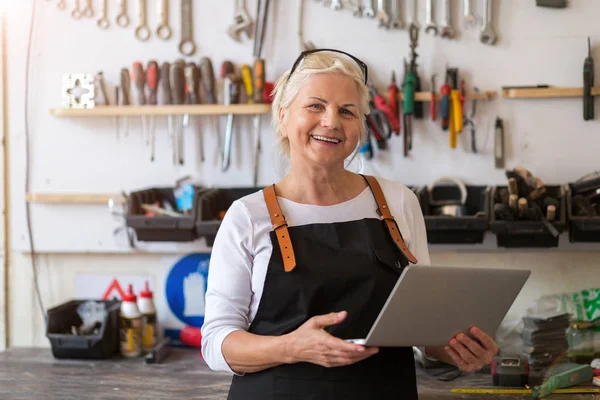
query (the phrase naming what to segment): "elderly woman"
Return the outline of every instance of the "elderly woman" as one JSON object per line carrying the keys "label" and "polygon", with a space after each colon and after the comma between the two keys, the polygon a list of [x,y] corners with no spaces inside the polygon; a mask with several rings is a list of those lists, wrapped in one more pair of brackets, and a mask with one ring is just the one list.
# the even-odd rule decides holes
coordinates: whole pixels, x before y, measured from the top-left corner
{"label": "elderly woman", "polygon": [[[202,353],[210,368],[234,373],[229,399],[418,399],[412,348],[373,348],[350,343],[344,339],[365,337],[404,268],[408,263],[428,265],[429,258],[424,220],[417,198],[406,186],[389,180],[356,174],[346,169],[346,163],[358,150],[365,135],[365,116],[368,112],[367,66],[353,56],[337,50],[315,50],[302,53],[291,69],[277,81],[273,106],[273,120],[282,151],[289,157],[290,171],[280,182],[234,202],[228,211],[218,232],[211,255],[202,343]],[[456,365],[463,371],[474,371],[489,363],[498,350],[494,342],[485,332],[472,328],[473,340],[463,334],[450,339],[446,347],[424,349],[426,357]]]}

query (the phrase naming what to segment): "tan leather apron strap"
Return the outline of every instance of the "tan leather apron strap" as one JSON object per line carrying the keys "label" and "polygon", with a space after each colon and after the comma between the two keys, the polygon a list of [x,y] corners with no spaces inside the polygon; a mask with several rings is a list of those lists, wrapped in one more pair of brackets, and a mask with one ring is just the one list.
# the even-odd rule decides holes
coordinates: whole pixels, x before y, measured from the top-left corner
{"label": "tan leather apron strap", "polygon": [[378,207],[377,212],[380,216],[380,219],[383,220],[392,238],[399,249],[407,258],[411,263],[416,264],[418,261],[408,248],[403,240],[396,222],[390,211],[382,190],[376,178],[372,176],[362,175],[367,182],[372,192]]}
{"label": "tan leather apron strap", "polygon": [[280,209],[275,192],[274,184],[263,189],[263,193],[271,219],[272,225],[277,237],[281,253],[283,258],[284,268],[286,272],[292,271],[296,265],[295,257],[285,218]]}

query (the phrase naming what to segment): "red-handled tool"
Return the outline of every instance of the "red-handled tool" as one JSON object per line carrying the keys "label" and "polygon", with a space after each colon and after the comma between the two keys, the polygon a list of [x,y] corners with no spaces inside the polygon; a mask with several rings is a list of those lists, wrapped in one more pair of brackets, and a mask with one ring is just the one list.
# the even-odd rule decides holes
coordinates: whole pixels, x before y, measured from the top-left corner
{"label": "red-handled tool", "polygon": [[[147,68],[147,83],[149,88],[148,105],[157,105],[157,101],[158,83],[159,78],[158,65],[156,61],[149,61]],[[150,119],[151,125],[151,161],[153,162],[155,158],[155,151],[156,129],[156,119],[153,115]]]}
{"label": "red-handled tool", "polygon": [[383,96],[377,93],[374,97],[374,103],[377,109],[381,110],[385,115],[389,122],[393,133],[399,136],[401,127],[400,125],[400,121],[396,113],[394,113],[390,105],[388,104]]}
{"label": "red-handled tool", "polygon": [[[141,62],[134,62],[132,66],[133,79],[136,89],[137,105],[141,106],[146,105],[146,101],[145,90],[146,79],[144,70],[143,66]],[[147,122],[146,116],[142,114],[141,118],[142,126],[142,133],[145,138],[146,136],[146,145],[150,144],[150,139],[148,135]]]}
{"label": "red-handled tool", "polygon": [[435,73],[431,78],[431,102],[430,106],[431,116],[431,120],[434,121],[436,120],[436,106],[437,106],[436,102],[436,98],[437,94],[436,95],[435,76],[436,78]]}
{"label": "red-handled tool", "polygon": [[441,88],[441,103],[442,128],[444,131],[448,130],[449,125],[450,111],[450,98],[451,86],[446,82]]}
{"label": "red-handled tool", "polygon": [[[396,78],[395,71],[393,71],[390,85],[388,86],[388,90],[389,102],[391,110],[396,117],[399,118],[398,101],[398,93],[399,89],[396,83]],[[399,130],[397,134],[400,134]]]}

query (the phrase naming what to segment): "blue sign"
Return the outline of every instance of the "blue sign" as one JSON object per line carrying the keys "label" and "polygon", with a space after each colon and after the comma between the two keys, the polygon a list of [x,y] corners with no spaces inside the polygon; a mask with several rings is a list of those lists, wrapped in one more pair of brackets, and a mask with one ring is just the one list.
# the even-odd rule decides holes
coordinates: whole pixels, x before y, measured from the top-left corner
{"label": "blue sign", "polygon": [[181,321],[187,325],[195,327],[201,328],[204,322],[205,296],[207,285],[208,270],[210,258],[210,253],[198,253],[188,255],[179,260],[171,269],[166,279],[165,288],[165,295],[168,306],[174,315]]}

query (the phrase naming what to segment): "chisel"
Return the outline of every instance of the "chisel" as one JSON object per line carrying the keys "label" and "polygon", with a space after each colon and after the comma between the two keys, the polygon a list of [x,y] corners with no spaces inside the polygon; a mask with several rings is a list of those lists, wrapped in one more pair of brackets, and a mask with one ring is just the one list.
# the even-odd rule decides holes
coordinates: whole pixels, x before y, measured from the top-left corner
{"label": "chisel", "polygon": [[[121,87],[122,99],[121,104],[124,106],[130,106],[130,90],[131,84],[129,70],[126,68],[122,68],[120,78],[121,76]],[[128,118],[126,115],[124,118],[123,128],[124,132],[124,136],[128,136]]]}
{"label": "chisel", "polygon": [[[158,81],[159,77],[158,70],[158,65],[156,61],[149,61],[147,68],[147,82],[149,89],[148,104],[153,106],[157,105],[157,101]],[[155,115],[150,117],[151,125],[150,129],[151,133],[151,161],[153,162],[155,158],[156,125],[156,119]]]}
{"label": "chisel", "polygon": [[[133,78],[136,88],[137,105],[142,106],[146,105],[145,86],[146,79],[143,67],[141,62],[134,62],[132,68]],[[142,134],[146,139],[146,144],[150,144],[149,137],[147,137],[148,130],[147,129],[147,120],[145,115],[141,115],[142,129]]]}
{"label": "chisel", "polygon": [[[215,79],[214,72],[211,60],[207,57],[203,57],[200,61],[201,91],[203,95],[203,102],[207,104],[217,104],[217,95],[215,92]],[[212,115],[210,118],[212,122],[215,133],[217,137],[217,161],[220,161],[223,146],[218,121],[218,117]]]}
{"label": "chisel", "polygon": [[[185,64],[183,60],[177,60],[173,65],[171,69],[171,85],[173,104],[178,105],[183,105],[185,101]],[[177,127],[175,135],[176,139],[177,147],[178,161],[180,165],[184,165],[184,141],[183,118],[180,114],[177,119]]]}

